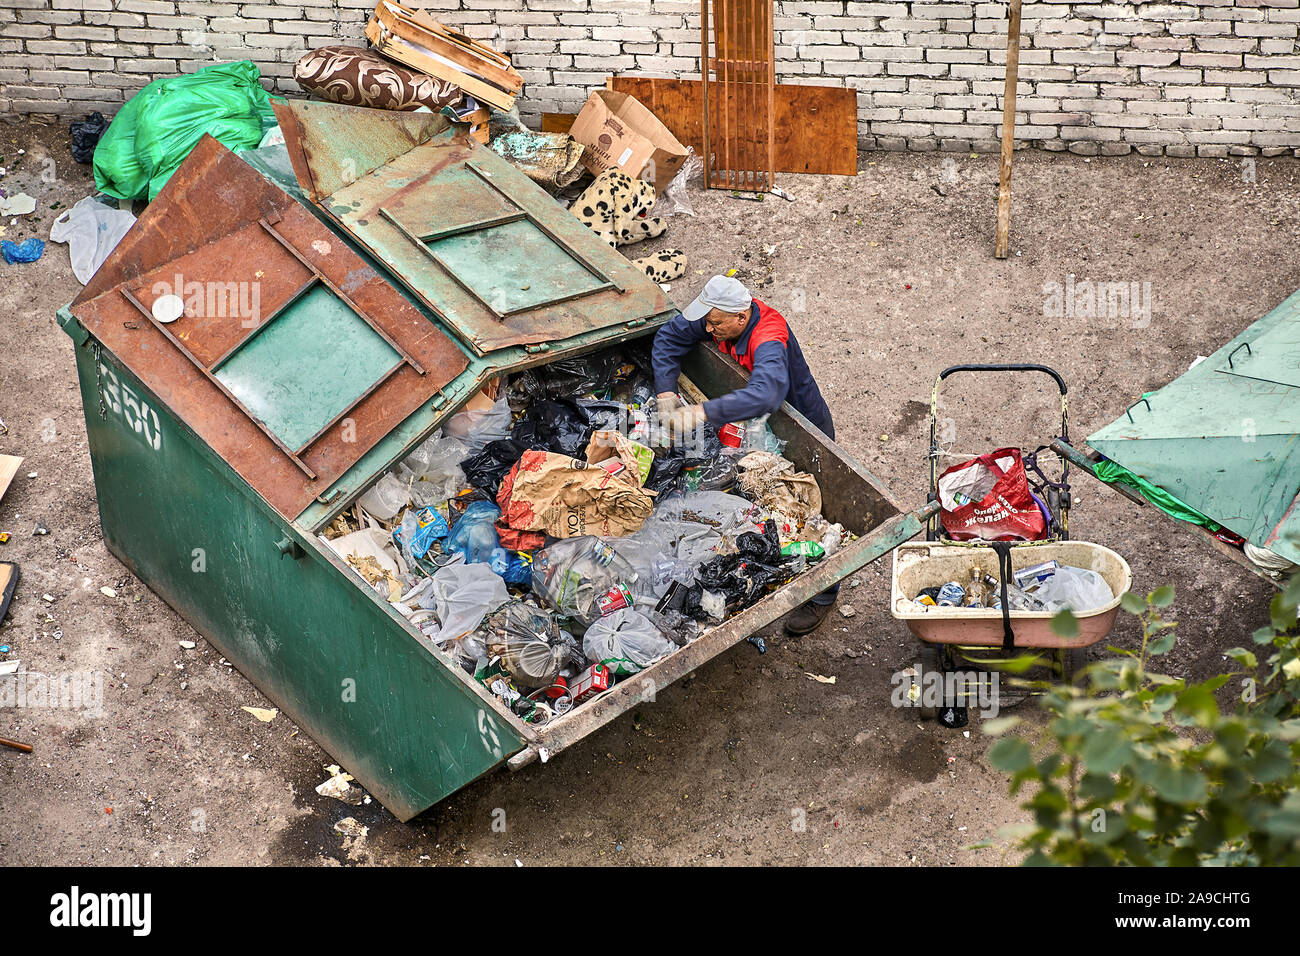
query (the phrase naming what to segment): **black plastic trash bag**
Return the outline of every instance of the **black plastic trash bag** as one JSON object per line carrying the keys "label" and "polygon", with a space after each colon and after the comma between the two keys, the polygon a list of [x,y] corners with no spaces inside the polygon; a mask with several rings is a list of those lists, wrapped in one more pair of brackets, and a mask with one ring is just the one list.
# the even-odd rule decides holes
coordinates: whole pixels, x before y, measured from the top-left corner
{"label": "black plastic trash bag", "polygon": [[530,402],[524,415],[512,430],[512,438],[516,441],[574,458],[585,458],[586,448],[593,432],[599,429],[625,431],[627,408],[619,403],[582,400],[560,399],[542,399]]}
{"label": "black plastic trash bag", "polygon": [[72,122],[70,126],[71,138],[71,150],[74,160],[81,164],[88,164],[92,161],[95,148],[101,137],[108,128],[109,123],[99,111],[88,115],[85,120]]}
{"label": "black plastic trash bag", "polygon": [[724,598],[727,617],[750,606],[764,596],[769,588],[783,583],[791,576],[794,560],[781,556],[779,535],[774,520],[767,519],[763,532],[745,532],[737,537],[737,552],[716,557],[697,567],[696,582],[690,588],[682,604],[685,613],[698,621],[709,616],[702,605],[703,591],[720,592]]}
{"label": "black plastic trash bag", "polygon": [[460,465],[470,486],[485,493],[494,501],[503,478],[519,460],[525,450],[544,446],[510,438],[488,442],[481,452],[462,461]]}

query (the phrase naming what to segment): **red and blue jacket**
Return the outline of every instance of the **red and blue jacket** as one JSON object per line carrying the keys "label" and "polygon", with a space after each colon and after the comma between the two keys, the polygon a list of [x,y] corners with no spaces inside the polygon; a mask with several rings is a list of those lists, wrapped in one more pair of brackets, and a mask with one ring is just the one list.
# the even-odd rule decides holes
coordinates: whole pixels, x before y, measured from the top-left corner
{"label": "red and blue jacket", "polygon": [[[782,315],[755,298],[751,305],[751,318],[737,341],[719,344],[720,351],[736,360],[751,375],[744,388],[703,403],[703,409],[708,421],[715,424],[743,421],[776,411],[785,400],[830,437],[835,437],[830,411],[808,366],[795,335]],[[652,353],[655,393],[676,391],[682,360],[699,342],[712,339],[703,319],[692,322],[679,313],[656,332]]]}

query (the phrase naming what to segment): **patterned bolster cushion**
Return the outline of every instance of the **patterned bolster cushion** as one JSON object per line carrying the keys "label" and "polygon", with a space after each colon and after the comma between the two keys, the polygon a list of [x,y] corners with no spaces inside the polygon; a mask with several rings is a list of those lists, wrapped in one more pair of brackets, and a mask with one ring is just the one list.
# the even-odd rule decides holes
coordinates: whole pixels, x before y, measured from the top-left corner
{"label": "patterned bolster cushion", "polygon": [[366,49],[343,46],[327,46],[309,51],[298,60],[294,69],[294,77],[302,89],[322,99],[346,105],[409,111],[425,106],[436,113],[446,106],[460,107],[465,96],[457,85],[400,66]]}

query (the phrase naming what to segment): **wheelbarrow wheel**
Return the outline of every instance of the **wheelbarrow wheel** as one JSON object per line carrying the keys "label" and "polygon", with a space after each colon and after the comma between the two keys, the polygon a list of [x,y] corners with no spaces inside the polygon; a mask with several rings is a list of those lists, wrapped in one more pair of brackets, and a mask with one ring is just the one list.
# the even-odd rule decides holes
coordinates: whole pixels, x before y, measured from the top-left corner
{"label": "wheelbarrow wheel", "polygon": [[1083,670],[1087,665],[1090,651],[1090,647],[1070,647],[1059,649],[1057,653],[1057,664],[1060,672],[1059,676],[1062,683],[1069,685],[1076,685]]}
{"label": "wheelbarrow wheel", "polygon": [[[969,721],[968,708],[964,696],[953,700],[944,700],[932,710],[934,718],[940,725],[949,729],[958,729],[967,725]],[[949,644],[923,644],[922,665],[925,671],[932,671],[942,674],[955,669]],[[945,680],[941,686],[946,686]]]}

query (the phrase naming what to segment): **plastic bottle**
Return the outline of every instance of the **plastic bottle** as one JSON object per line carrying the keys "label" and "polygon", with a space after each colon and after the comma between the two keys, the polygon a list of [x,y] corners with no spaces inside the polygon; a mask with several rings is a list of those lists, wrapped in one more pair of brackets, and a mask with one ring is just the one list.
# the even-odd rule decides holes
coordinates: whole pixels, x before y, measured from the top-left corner
{"label": "plastic bottle", "polygon": [[583,627],[588,626],[602,616],[632,605],[632,589],[638,579],[637,570],[606,541],[594,536],[582,536],[561,541],[535,553],[532,574],[532,588],[534,593],[551,608]]}

